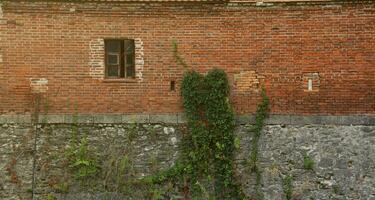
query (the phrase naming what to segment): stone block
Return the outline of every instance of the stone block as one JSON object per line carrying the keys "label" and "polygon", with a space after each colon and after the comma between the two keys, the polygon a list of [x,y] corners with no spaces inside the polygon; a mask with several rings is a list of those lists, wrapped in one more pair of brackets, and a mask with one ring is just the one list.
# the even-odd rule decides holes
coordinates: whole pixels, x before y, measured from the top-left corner
{"label": "stone block", "polygon": [[134,114],[130,115],[122,115],[122,123],[149,123],[149,115],[145,114]]}
{"label": "stone block", "polygon": [[367,117],[365,116],[337,116],[337,123],[335,124],[342,125],[362,125],[367,124]]}
{"label": "stone block", "polygon": [[[89,124],[94,123],[94,118],[95,120],[94,116],[90,115],[76,115],[78,116],[70,115],[64,115],[64,123],[68,123]],[[74,120],[75,116],[77,118],[75,122]]]}
{"label": "stone block", "polygon": [[177,115],[177,123],[187,123],[187,119],[185,115],[182,113],[181,113]]}
{"label": "stone block", "polygon": [[40,115],[39,118],[39,123],[64,123],[64,115]]}
{"label": "stone block", "polygon": [[338,120],[338,117],[336,116],[321,116],[321,122],[320,124],[332,125],[337,124]]}
{"label": "stone block", "polygon": [[101,123],[122,123],[122,115],[103,115],[103,119]]}
{"label": "stone block", "polygon": [[8,121],[7,120],[5,116],[0,116],[0,124],[4,124]]}
{"label": "stone block", "polygon": [[322,122],[322,116],[317,116],[319,115],[313,116],[301,116],[291,115],[290,118],[290,124],[293,125],[299,125],[316,124],[321,124]]}
{"label": "stone block", "polygon": [[178,119],[178,115],[176,114],[166,114],[164,115],[150,115],[150,123],[177,123]]}
{"label": "stone block", "polygon": [[370,125],[374,126],[375,124],[375,116],[368,116],[367,125]]}
{"label": "stone block", "polygon": [[77,116],[78,120],[78,124],[79,123],[87,124],[94,123],[94,117],[91,115],[79,115]]}
{"label": "stone block", "polygon": [[236,123],[239,124],[246,124],[251,123],[251,124],[255,123],[255,116],[253,115],[241,115],[243,116],[238,116],[236,119]]}
{"label": "stone block", "polygon": [[282,124],[290,124],[291,122],[290,115],[270,115],[269,118],[268,118],[265,120],[265,124],[273,125],[277,124],[275,125]]}

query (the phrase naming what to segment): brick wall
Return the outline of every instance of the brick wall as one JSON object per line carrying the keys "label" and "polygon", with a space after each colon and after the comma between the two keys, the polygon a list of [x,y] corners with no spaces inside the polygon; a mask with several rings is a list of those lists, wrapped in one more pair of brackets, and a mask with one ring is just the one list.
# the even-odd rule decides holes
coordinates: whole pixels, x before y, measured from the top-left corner
{"label": "brick wall", "polygon": [[[178,41],[180,52],[192,68],[204,72],[215,67],[226,69],[233,89],[231,99],[238,114],[253,113],[259,100],[259,87],[264,84],[271,99],[271,111],[275,114],[299,114],[304,115],[315,114],[336,115],[375,114],[375,3],[332,3],[287,5],[275,3],[269,6],[258,6],[254,4],[176,3],[109,3],[105,4],[85,3],[50,3],[36,2],[22,3],[4,1],[0,13],[0,114],[23,114],[31,112],[31,98],[30,79],[48,79],[48,89],[44,95],[44,103],[49,113],[72,113],[75,109],[80,113],[175,113],[182,112],[180,90],[183,68],[174,62],[171,43],[174,38]],[[103,38],[133,38],[136,42],[136,81],[109,82],[103,79]],[[170,91],[170,81],[176,81],[176,91]],[[309,79],[313,89],[308,88]]]}

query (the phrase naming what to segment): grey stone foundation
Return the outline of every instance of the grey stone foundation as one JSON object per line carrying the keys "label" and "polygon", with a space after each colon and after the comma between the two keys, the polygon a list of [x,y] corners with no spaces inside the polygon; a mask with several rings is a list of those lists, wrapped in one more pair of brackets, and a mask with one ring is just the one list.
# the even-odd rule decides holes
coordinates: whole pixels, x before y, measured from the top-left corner
{"label": "grey stone foundation", "polygon": [[[332,125],[375,125],[375,115],[355,115],[341,116],[319,115],[270,115],[265,124],[274,125],[282,124],[287,125],[307,125],[311,124]],[[176,114],[128,114],[124,115],[118,114],[108,114],[86,115],[77,115],[78,123],[85,124],[97,124],[140,123],[164,123],[177,124],[186,123],[186,119],[182,113]],[[65,114],[57,115],[50,114],[48,115],[40,115],[39,120],[40,123],[57,124],[68,124],[73,122],[74,115]],[[31,115],[0,115],[0,124],[11,123],[9,124],[17,123],[15,124],[31,123]],[[255,123],[255,115],[242,115],[236,117],[237,124]]]}
{"label": "grey stone foundation", "polygon": [[[46,124],[38,126],[38,133],[36,157],[36,187],[35,191],[36,199],[45,199],[49,196],[63,199],[153,199],[157,193],[161,199],[185,199],[178,185],[136,186],[129,185],[125,190],[119,190],[116,185],[116,177],[126,180],[135,180],[173,166],[179,156],[181,139],[186,130],[183,124],[118,123],[120,124],[78,124],[78,138],[87,135],[89,154],[97,158],[100,172],[97,176],[90,178],[88,182],[81,182],[74,179],[70,168],[66,161],[66,153],[70,145],[73,131],[72,124]],[[261,170],[261,192],[265,199],[275,200],[280,199],[286,199],[283,189],[282,179],[288,175],[293,177],[292,185],[293,199],[361,199],[368,200],[375,199],[375,126],[350,125],[266,125],[259,142],[259,160],[258,164]],[[2,123],[0,127],[0,199],[8,200],[13,199],[31,199],[31,192],[34,132],[30,124]],[[237,127],[236,134],[240,141],[240,147],[235,152],[236,176],[244,191],[249,197],[255,198],[255,174],[250,173],[246,162],[250,154],[252,135],[248,130],[248,124],[244,124]],[[120,159],[126,155],[129,159],[129,167],[126,173],[119,176],[116,172]],[[314,163],[312,170],[304,168],[304,154],[308,155]]]}

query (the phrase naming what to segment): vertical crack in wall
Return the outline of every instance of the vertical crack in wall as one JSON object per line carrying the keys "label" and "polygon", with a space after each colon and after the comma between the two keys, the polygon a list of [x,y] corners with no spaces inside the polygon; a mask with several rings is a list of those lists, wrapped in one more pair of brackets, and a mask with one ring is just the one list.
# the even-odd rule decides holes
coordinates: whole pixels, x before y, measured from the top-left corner
{"label": "vertical crack in wall", "polygon": [[[6,23],[3,13],[3,5],[0,1],[0,102],[4,102],[5,90],[5,77],[4,72],[5,74],[3,63],[3,47],[4,45],[3,32],[6,30],[4,26]],[[2,109],[0,107],[0,113],[2,113]]]}
{"label": "vertical crack in wall", "polygon": [[32,200],[36,199],[35,194],[36,196],[36,175],[37,155],[38,147],[37,149],[38,138],[38,134],[39,116],[40,106],[41,96],[39,92],[38,94],[34,94],[32,99],[34,107],[34,111],[33,115],[34,115],[32,118],[31,123],[34,134],[33,155],[32,174]]}
{"label": "vertical crack in wall", "polygon": [[[3,5],[0,1],[0,45],[1,45],[2,44],[3,44],[2,39],[2,30],[4,30],[4,28],[1,28],[1,25],[5,24],[5,22],[3,14]],[[2,50],[1,46],[0,47],[0,66],[3,61]]]}

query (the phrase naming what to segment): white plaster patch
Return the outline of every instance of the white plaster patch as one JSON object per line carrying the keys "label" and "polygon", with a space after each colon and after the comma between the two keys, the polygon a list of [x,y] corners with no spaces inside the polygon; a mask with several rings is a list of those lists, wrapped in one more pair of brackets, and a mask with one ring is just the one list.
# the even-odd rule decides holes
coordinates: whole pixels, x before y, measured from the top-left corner
{"label": "white plaster patch", "polygon": [[141,39],[139,38],[137,38],[134,40],[135,44],[135,63],[136,77],[140,82],[143,81],[143,75],[142,73],[144,65],[144,54],[143,43]]}
{"label": "white plaster patch", "polygon": [[3,14],[2,3],[0,3],[0,19],[4,18],[3,17]]}
{"label": "white plaster patch", "polygon": [[5,25],[7,23],[5,19],[4,20],[3,6],[1,2],[0,4],[0,25]]}
{"label": "white plaster patch", "polygon": [[313,73],[304,73],[303,75],[302,84],[303,82],[303,87],[305,92],[315,92],[319,91],[320,82],[319,77],[319,73],[315,72]]}
{"label": "white plaster patch", "polygon": [[48,79],[44,78],[30,78],[30,86],[32,93],[45,93],[48,89]]}
{"label": "white plaster patch", "polygon": [[89,63],[90,69],[90,75],[91,77],[100,79],[104,78],[104,72],[105,68],[104,61],[105,58],[104,57],[105,52],[104,51],[104,39],[98,39],[90,41],[90,48],[89,46],[90,54],[90,59]]}

